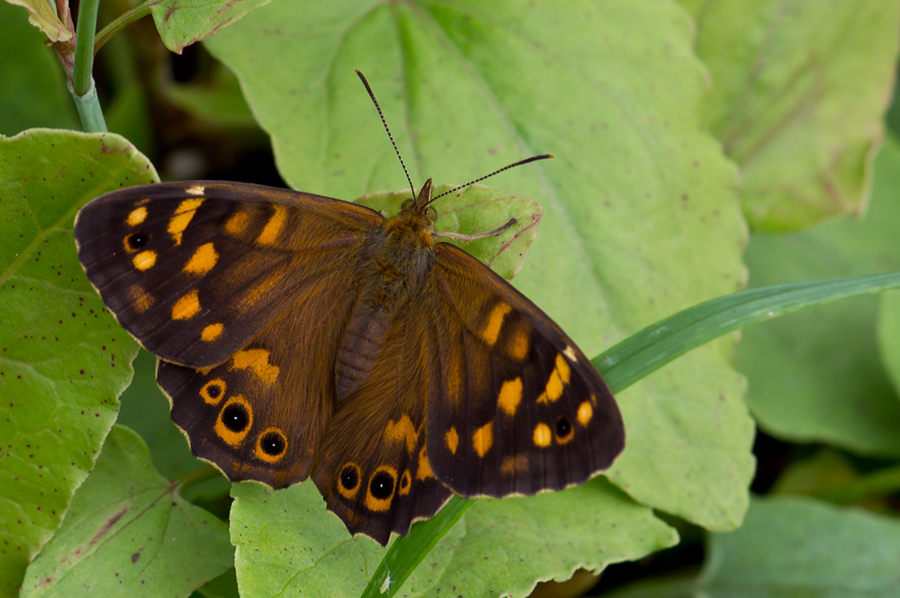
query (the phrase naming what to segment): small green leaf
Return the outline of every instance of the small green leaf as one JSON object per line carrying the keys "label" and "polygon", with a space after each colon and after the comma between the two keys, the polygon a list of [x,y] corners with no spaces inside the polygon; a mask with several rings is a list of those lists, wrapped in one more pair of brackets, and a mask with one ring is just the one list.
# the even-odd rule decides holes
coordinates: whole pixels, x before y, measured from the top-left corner
{"label": "small green leaf", "polygon": [[721,139],[726,153],[741,166],[741,198],[749,223],[756,228],[779,231],[799,229],[840,215],[864,213],[872,182],[872,162],[884,136],[883,114],[892,95],[900,35],[900,3],[876,1],[830,3],[805,0],[759,0],[751,2],[690,2],[698,21],[697,52],[709,68],[713,84],[708,118],[714,133]]}
{"label": "small green leaf", "polygon": [[164,478],[153,469],[148,449],[138,435],[123,426],[114,426],[94,470],[75,494],[64,523],[29,567],[21,594],[22,598],[80,596],[129,597],[146,592],[159,595],[187,597],[193,590],[231,567],[233,558],[226,525],[205,511],[185,501],[178,493],[179,485]]}
{"label": "small green leaf", "polygon": [[[432,204],[438,215],[435,225],[435,232],[475,234],[496,230],[514,219],[516,223],[498,235],[466,242],[450,239],[436,239],[454,244],[476,257],[506,279],[513,279],[524,263],[528,249],[537,234],[543,211],[540,204],[528,198],[518,196],[475,184],[440,198]],[[378,211],[383,210],[389,218],[397,214],[402,203],[411,198],[411,191],[373,193],[359,198],[356,202]],[[432,197],[454,189],[455,185],[443,184],[434,186]]]}
{"label": "small green leaf", "polygon": [[184,47],[204,39],[236,21],[257,8],[268,3],[272,0],[161,0],[151,5],[151,12],[155,23],[164,44],[171,51],[180,55]]}
{"label": "small green leaf", "polygon": [[73,32],[69,30],[67,25],[60,20],[51,4],[43,0],[5,0],[10,4],[24,7],[28,12],[28,19],[31,24],[45,34],[48,40],[52,42],[64,42],[70,40],[73,36]]}
{"label": "small green leaf", "polygon": [[125,185],[156,181],[156,174],[149,162],[120,136],[35,129],[10,138],[0,137],[0,220],[4,228],[0,240],[0,388],[4,403],[0,407],[0,434],[5,448],[0,463],[0,500],[6,506],[0,510],[0,544],[8,547],[0,553],[0,595],[7,595],[19,585],[24,568],[59,525],[74,492],[91,469],[118,410],[117,397],[132,378],[131,365],[138,346],[108,314],[86,278],[76,258],[72,230],[74,215],[88,200]]}
{"label": "small green leaf", "polygon": [[356,597],[361,593],[368,579],[384,555],[384,549],[372,540],[362,536],[352,539],[341,521],[334,515],[326,512],[323,498],[311,480],[283,490],[274,491],[259,484],[248,482],[232,485],[234,501],[230,520],[231,540],[236,549],[235,566],[243,598],[306,594],[318,597]]}
{"label": "small green leaf", "polygon": [[808,498],[782,497],[770,499],[754,499],[742,527],[734,532],[712,535],[709,542],[706,563],[700,578],[698,595],[725,598],[789,597],[892,598],[896,596],[900,578],[896,557],[900,552],[900,523],[896,519],[850,508],[837,508]]}

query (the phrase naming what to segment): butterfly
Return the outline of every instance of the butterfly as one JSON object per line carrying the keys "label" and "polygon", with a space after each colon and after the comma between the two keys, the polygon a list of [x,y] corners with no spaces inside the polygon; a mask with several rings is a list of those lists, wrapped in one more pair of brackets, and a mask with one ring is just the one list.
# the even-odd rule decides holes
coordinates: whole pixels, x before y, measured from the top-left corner
{"label": "butterfly", "polygon": [[185,434],[195,455],[216,465],[231,481],[254,480],[278,489],[312,478],[327,504],[352,533],[362,533],[385,545],[393,533],[406,534],[414,521],[433,516],[454,493],[467,497],[526,495],[578,485],[610,466],[624,447],[624,426],[615,400],[599,373],[567,334],[536,305],[488,267],[435,232],[431,178],[393,219],[360,205],[313,194],[244,183],[197,181],[154,184],[120,189],[91,201],[77,214],[74,230],[78,257],[91,283],[123,328],[158,358],[157,381],[170,400],[172,419]]}

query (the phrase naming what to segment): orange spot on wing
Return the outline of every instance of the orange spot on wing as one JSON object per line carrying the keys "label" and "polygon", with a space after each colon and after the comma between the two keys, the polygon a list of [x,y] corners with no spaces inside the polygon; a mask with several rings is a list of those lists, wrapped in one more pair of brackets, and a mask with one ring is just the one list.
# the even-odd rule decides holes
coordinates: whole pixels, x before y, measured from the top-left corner
{"label": "orange spot on wing", "polygon": [[284,226],[287,219],[287,209],[283,206],[275,204],[273,207],[274,211],[257,239],[257,243],[267,245],[274,243]]}
{"label": "orange spot on wing", "polygon": [[480,457],[484,457],[484,456],[492,446],[493,442],[493,423],[492,421],[479,428],[473,433],[472,440],[472,444],[475,451]]}
{"label": "orange spot on wing", "polygon": [[201,333],[201,340],[207,342],[211,342],[217,339],[221,334],[224,328],[222,323],[217,323],[206,326]]}
{"label": "orange spot on wing", "polygon": [[545,448],[550,445],[552,438],[550,427],[543,423],[539,423],[534,429],[533,434],[533,441],[536,446],[543,448]]}
{"label": "orange spot on wing", "polygon": [[148,212],[146,207],[140,206],[130,212],[127,218],[126,222],[128,226],[133,227],[138,225],[144,222],[147,216]]}
{"label": "orange spot on wing", "polygon": [[232,235],[238,235],[245,230],[250,220],[250,215],[246,212],[236,212],[226,221],[225,230]]}
{"label": "orange spot on wing", "polygon": [[278,366],[269,364],[269,358],[270,352],[264,349],[249,349],[239,351],[232,356],[232,364],[229,370],[252,370],[257,377],[266,384],[270,385],[274,384],[278,377],[280,370]]}
{"label": "orange spot on wing", "polygon": [[509,416],[514,416],[520,403],[522,398],[523,384],[521,378],[518,377],[513,380],[505,381],[501,387],[498,400],[499,407]]}
{"label": "orange spot on wing", "polygon": [[174,214],[168,224],[167,231],[172,237],[175,245],[180,245],[182,239],[182,235],[192,219],[197,209],[204,202],[204,198],[191,198],[182,201],[176,209]]}
{"label": "orange spot on wing", "polygon": [[507,314],[512,311],[512,307],[506,303],[497,303],[494,307],[488,317],[487,322],[481,332],[481,336],[485,343],[492,347],[497,341],[504,321]]}
{"label": "orange spot on wing", "polygon": [[519,473],[526,472],[528,468],[528,457],[523,454],[516,454],[518,455],[504,457],[501,467],[501,473],[505,475],[511,475],[515,473]]}
{"label": "orange spot on wing", "polygon": [[216,264],[219,256],[214,247],[214,243],[210,242],[197,248],[189,261],[184,268],[185,273],[197,275],[203,275],[211,271]]}
{"label": "orange spot on wing", "polygon": [[551,374],[544,391],[537,400],[540,403],[554,402],[562,396],[565,385],[569,383],[571,375],[571,368],[561,354],[557,354],[555,368]]}
{"label": "orange spot on wing", "polygon": [[512,358],[520,362],[525,360],[528,354],[529,348],[529,334],[524,328],[518,328],[512,338],[508,350],[509,353]]}
{"label": "orange spot on wing", "polygon": [[194,289],[176,301],[172,309],[172,318],[176,320],[182,320],[189,319],[196,315],[200,309],[200,305],[198,295],[198,290]]}
{"label": "orange spot on wing", "polygon": [[138,270],[145,271],[154,266],[157,258],[156,252],[151,250],[146,250],[137,254],[133,259],[133,264]]}
{"label": "orange spot on wing", "polygon": [[395,442],[400,441],[405,441],[409,455],[414,452],[417,441],[417,432],[411,420],[407,415],[403,415],[397,423],[392,420],[389,421],[385,429],[384,436],[386,440]]}
{"label": "orange spot on wing", "polygon": [[445,443],[451,454],[455,454],[458,446],[459,437],[455,427],[451,426],[451,428],[446,432],[445,437]]}
{"label": "orange spot on wing", "polygon": [[589,401],[583,401],[579,406],[577,412],[577,420],[581,425],[586,427],[591,420],[593,416],[593,407]]}
{"label": "orange spot on wing", "polygon": [[435,477],[429,461],[427,455],[426,447],[424,446],[419,450],[418,463],[416,474],[416,479],[423,480]]}
{"label": "orange spot on wing", "polygon": [[146,292],[142,286],[138,284],[132,284],[128,290],[128,297],[133,308],[140,314],[146,312],[154,303],[154,298]]}

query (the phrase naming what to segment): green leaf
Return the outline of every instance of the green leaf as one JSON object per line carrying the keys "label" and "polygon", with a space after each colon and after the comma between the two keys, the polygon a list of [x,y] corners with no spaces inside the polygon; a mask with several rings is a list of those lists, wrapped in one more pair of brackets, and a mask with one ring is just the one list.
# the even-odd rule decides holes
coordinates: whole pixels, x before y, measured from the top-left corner
{"label": "green leaf", "polygon": [[[0,94],[0,134],[11,135],[32,127],[80,128],[70,96],[65,86],[65,76],[53,50],[44,46],[46,37],[27,23],[24,12],[0,0],[0,78],[7,92]],[[47,2],[39,2],[43,6],[48,6]]]}
{"label": "green leaf", "polygon": [[900,328],[900,292],[882,294],[878,308],[877,329],[877,338],[882,364],[892,383],[895,395],[900,396],[900,336],[898,332]]}
{"label": "green leaf", "polygon": [[7,547],[0,554],[0,596],[16,592],[26,565],[61,523],[72,495],[93,466],[105,438],[117,415],[118,397],[132,376],[130,364],[138,347],[105,310],[77,262],[71,230],[75,214],[86,201],[123,185],[156,180],[154,169],[129,143],[116,135],[40,130],[30,130],[11,138],[0,137],[0,219],[4,226],[0,241],[0,359],[0,393],[4,398],[0,420],[0,434],[5,448],[0,465],[0,542]]}
{"label": "green leaf", "polygon": [[785,497],[770,499],[754,499],[742,527],[732,533],[711,535],[707,559],[700,581],[700,595],[727,598],[785,597],[804,596],[852,598],[885,598],[897,596],[898,582],[897,556],[900,552],[900,523],[896,519],[854,509],[833,507],[807,498]]}
{"label": "green leaf", "polygon": [[[578,567],[600,572],[609,563],[635,559],[678,542],[676,533],[645,507],[637,504],[600,477],[580,487],[529,497],[478,501],[425,558],[425,563],[415,571],[402,589],[405,596],[429,596],[450,594],[453,588],[464,588],[473,595],[483,595],[491,588],[502,588],[513,596],[527,596],[537,580],[567,579]],[[252,483],[235,484],[232,493],[235,499],[231,517],[232,541],[236,547],[236,569],[244,597],[305,593],[317,596],[359,596],[386,551],[364,535],[352,539],[339,519],[325,511],[325,505],[314,485],[308,482],[277,492]],[[403,571],[392,572],[392,591],[398,590]],[[375,584],[375,595],[381,595],[382,579]]]}
{"label": "green leaf", "polygon": [[900,3],[875,1],[826,3],[813,0],[766,0],[737,2],[690,2],[698,23],[697,51],[708,67],[714,84],[707,118],[728,155],[741,166],[741,197],[748,220],[754,228],[785,231],[806,227],[841,214],[864,214],[872,180],[872,162],[884,136],[883,116],[892,95],[900,35]]}
{"label": "green leaf", "polygon": [[268,4],[271,0],[161,0],[151,5],[151,12],[155,23],[164,44],[171,51],[180,55],[184,47],[204,39],[236,21],[257,8]]}
{"label": "green leaf", "polygon": [[72,31],[68,29],[68,26],[59,19],[53,6],[49,3],[42,0],[6,0],[7,3],[23,7],[28,11],[28,21],[35,27],[39,29],[50,42],[64,42],[70,40],[74,35]]}
{"label": "green leaf", "polygon": [[[516,223],[498,235],[471,241],[442,239],[463,249],[486,264],[502,277],[510,280],[522,269],[529,248],[537,234],[543,211],[541,205],[531,199],[517,196],[476,184],[438,199],[432,204],[438,215],[435,225],[435,232],[442,233],[478,234],[498,229],[514,219]],[[411,191],[373,193],[359,198],[355,202],[392,216],[396,215],[402,203],[411,198]],[[432,198],[452,190],[454,185],[438,185],[433,188]]]}
{"label": "green leaf", "polygon": [[251,481],[232,485],[233,505],[230,518],[231,540],[235,548],[235,567],[243,598],[306,594],[322,598],[359,595],[369,577],[383,556],[384,550],[371,539],[362,536],[352,540],[342,522],[335,516],[325,512],[325,502],[312,482],[308,481],[277,492]]}
{"label": "green leaf", "polygon": [[[468,0],[391,3],[346,1],[328,3],[307,1],[273,3],[205,42],[207,47],[237,75],[252,111],[271,136],[281,174],[295,188],[345,199],[378,190],[403,188],[407,185],[375,110],[353,71],[358,67],[369,79],[417,185],[432,176],[436,183],[463,183],[526,156],[551,151],[557,159],[514,169],[491,180],[491,185],[540,202],[544,209],[541,231],[515,284],[566,329],[587,354],[594,354],[642,327],[690,305],[739,289],[744,274],[740,259],[745,232],[735,194],[736,172],[701,125],[700,108],[707,92],[706,73],[693,54],[692,28],[686,14],[673,3],[505,1],[488,4]],[[753,473],[753,427],[742,399],[743,383],[728,363],[733,338],[705,347],[619,396],[630,441],[611,475],[634,499],[717,530],[737,526],[747,505],[746,488]],[[674,453],[680,466],[661,464],[658,455]]]}
{"label": "green leaf", "polygon": [[94,470],[77,492],[62,526],[29,567],[21,595],[25,598],[60,596],[133,596],[143,588],[158,596],[187,596],[199,586],[229,569],[232,564],[233,550],[229,543],[226,525],[205,511],[185,501],[178,493],[180,485],[164,478],[151,467],[149,450],[137,434],[121,426],[114,426]]}
{"label": "green leaf", "polygon": [[[860,453],[900,455],[900,402],[881,364],[875,333],[878,298],[869,297],[812,310],[746,330],[737,353],[737,363],[750,379],[748,402],[760,425],[770,434],[796,441],[825,441]],[[891,139],[876,160],[874,193],[866,219],[833,222],[805,232],[779,236],[755,235],[749,245],[746,258],[751,272],[750,283],[754,288],[792,281],[900,270],[900,246],[896,241],[896,225],[900,217],[900,143]]]}

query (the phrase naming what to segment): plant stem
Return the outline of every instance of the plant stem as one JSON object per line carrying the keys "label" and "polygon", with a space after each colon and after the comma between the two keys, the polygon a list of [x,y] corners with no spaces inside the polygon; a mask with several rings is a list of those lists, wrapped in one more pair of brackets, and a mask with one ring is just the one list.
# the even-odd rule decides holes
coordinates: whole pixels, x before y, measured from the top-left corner
{"label": "plant stem", "polygon": [[73,74],[69,86],[82,122],[82,128],[87,132],[106,132],[107,128],[99,102],[92,76],[94,36],[96,28],[99,0],[82,0],[80,3],[77,23]]}
{"label": "plant stem", "polygon": [[132,23],[150,14],[152,6],[158,3],[158,0],[146,0],[145,2],[123,13],[100,31],[94,43],[94,54],[100,51],[99,50],[114,34],[123,29]]}

